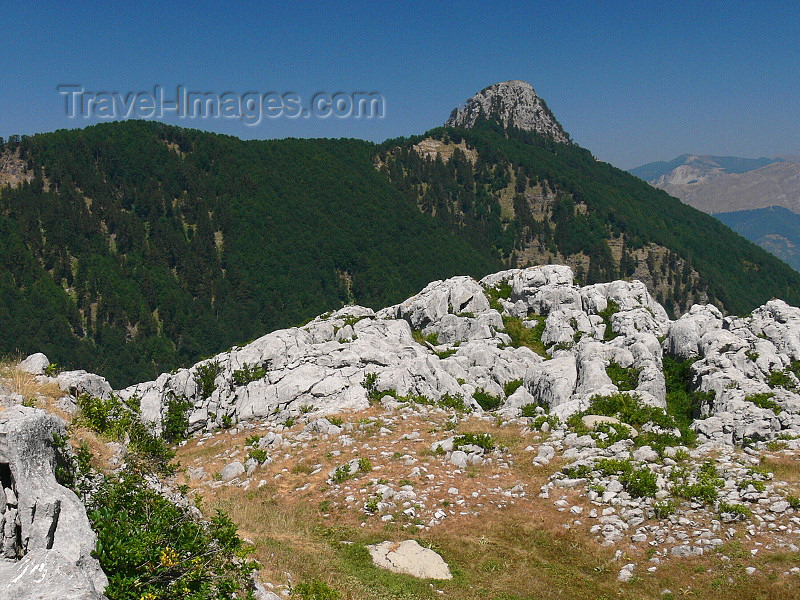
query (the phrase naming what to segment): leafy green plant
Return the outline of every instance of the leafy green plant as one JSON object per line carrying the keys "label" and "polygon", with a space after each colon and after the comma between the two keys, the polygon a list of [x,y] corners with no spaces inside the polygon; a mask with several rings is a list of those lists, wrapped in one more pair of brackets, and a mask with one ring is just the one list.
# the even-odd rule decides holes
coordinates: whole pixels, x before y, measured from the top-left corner
{"label": "leafy green plant", "polygon": [[543,424],[546,422],[549,424],[551,430],[557,428],[560,424],[560,419],[555,415],[538,415],[530,424],[530,428],[534,430],[540,430]]}
{"label": "leafy green plant", "polygon": [[799,510],[800,510],[800,498],[797,497],[793,495],[787,495],[786,499],[792,509]]}
{"label": "leafy green plant", "polygon": [[376,513],[378,510],[379,498],[375,496],[371,496],[365,504],[365,510],[370,513]]}
{"label": "leafy green plant", "polygon": [[249,451],[248,457],[253,459],[260,464],[267,460],[270,456],[266,450],[257,448]]}
{"label": "leafy green plant", "polygon": [[368,401],[370,405],[377,404],[386,393],[377,389],[377,382],[378,374],[373,372],[366,372],[362,386],[367,392]]}
{"label": "leafy green plant", "polygon": [[656,518],[660,519],[664,519],[670,516],[675,513],[677,508],[675,502],[671,500],[666,500],[653,504],[653,508],[654,512]]}
{"label": "leafy green plant", "polygon": [[216,387],[215,379],[223,369],[217,360],[213,360],[196,366],[195,371],[194,378],[197,385],[199,393],[202,398],[207,398],[215,391]]}
{"label": "leafy green plant", "polygon": [[567,466],[563,467],[561,471],[565,475],[570,478],[576,479],[581,478],[586,478],[590,476],[592,471],[591,465],[586,464],[575,466]]}
{"label": "leafy green plant", "polygon": [[355,473],[351,473],[351,468],[349,463],[346,463],[336,468],[333,474],[332,479],[335,483],[340,483],[352,477]]}
{"label": "leafy green plant", "polygon": [[725,481],[718,476],[713,460],[706,460],[695,474],[693,483],[690,479],[689,473],[684,469],[674,469],[671,476],[674,482],[672,492],[677,496],[709,505],[717,500],[719,488],[723,487]]}
{"label": "leafy green plant", "polygon": [[788,368],[784,370],[773,371],[768,374],[766,381],[770,388],[780,387],[792,391],[796,390],[796,378],[792,375],[792,371]]}
{"label": "leafy green plant", "polygon": [[521,413],[521,417],[532,418],[537,416],[537,412],[538,404],[534,403],[530,403],[523,405],[520,409]]}
{"label": "leafy green plant", "polygon": [[313,578],[311,582],[302,582],[293,587],[291,591],[291,596],[300,598],[302,600],[339,600],[340,593],[323,582]]}
{"label": "leafy green plant", "polygon": [[473,397],[485,412],[495,410],[501,406],[503,401],[501,397],[493,395],[487,392],[482,388],[478,388],[473,392]]}
{"label": "leafy green plant", "polygon": [[508,382],[504,385],[504,393],[507,398],[511,396],[515,392],[523,385],[523,379],[516,379]]}
{"label": "leafy green plant", "polygon": [[730,504],[726,502],[721,502],[718,507],[718,511],[720,514],[725,513],[733,515],[738,518],[746,518],[752,516],[752,510],[748,507],[742,504]]}
{"label": "leafy green plant", "polygon": [[499,299],[504,299],[508,300],[511,298],[512,290],[511,284],[507,281],[503,281],[494,287],[485,289],[485,293],[489,302],[490,308],[502,313],[503,309]]}
{"label": "leafy green plant", "polygon": [[49,377],[55,377],[59,374],[61,370],[57,363],[51,363],[44,369],[44,374]]}
{"label": "leafy green plant", "polygon": [[189,415],[193,404],[183,395],[179,396],[170,391],[167,400],[167,408],[162,427],[162,435],[166,442],[171,444],[186,438],[189,424]]}
{"label": "leafy green plant", "polygon": [[342,417],[334,415],[331,415],[325,418],[333,425],[340,427],[343,425],[343,421]]}
{"label": "leafy green plant", "polygon": [[624,368],[612,360],[606,369],[606,371],[612,382],[621,392],[634,390],[637,386],[641,369],[630,367]]}
{"label": "leafy green plant", "polygon": [[598,313],[605,324],[605,328],[604,339],[607,341],[613,339],[619,335],[612,330],[612,316],[620,311],[620,306],[614,299],[608,299],[606,308]]}
{"label": "leafy green plant", "polygon": [[503,315],[502,317],[506,334],[511,338],[511,346],[515,348],[524,347],[528,347],[536,353],[545,358],[550,358],[542,339],[546,323],[545,317],[534,315],[529,317],[528,321],[535,320],[537,324],[533,327],[526,327],[522,319]]}
{"label": "leafy green plant", "polygon": [[771,400],[775,394],[771,392],[767,393],[760,393],[746,396],[745,400],[752,403],[761,408],[767,409],[771,409],[776,415],[780,413],[782,409],[775,401]]}
{"label": "leafy green plant", "polygon": [[617,475],[625,490],[633,497],[652,497],[658,492],[657,481],[657,476],[646,466],[635,468],[630,459],[613,459],[606,458],[598,460],[595,464],[596,468],[604,475]]}
{"label": "leafy green plant", "polygon": [[358,461],[358,466],[359,472],[368,473],[373,470],[373,465],[369,459],[362,457]]}
{"label": "leafy green plant", "polygon": [[438,345],[438,332],[433,332],[429,334],[423,334],[421,330],[412,330],[412,336],[415,341],[424,346],[426,342],[434,346]]}
{"label": "leafy green plant", "polygon": [[490,434],[486,433],[475,434],[473,433],[466,433],[453,438],[453,448],[457,450],[464,446],[471,445],[479,446],[480,447],[487,451],[491,451],[495,449],[496,443]]}
{"label": "leafy green plant", "polygon": [[437,405],[443,408],[447,408],[452,409],[458,412],[468,412],[472,409],[466,405],[463,397],[461,394],[451,395],[447,392],[437,401]]}
{"label": "leafy green plant", "polygon": [[241,369],[233,370],[233,377],[234,383],[238,386],[242,386],[254,381],[262,379],[266,376],[266,369],[262,366],[257,365],[252,367],[246,363],[244,363]]}
{"label": "leafy green plant", "polygon": [[87,502],[87,513],[97,537],[96,555],[110,582],[105,592],[109,600],[139,600],[144,597],[168,600],[227,600],[249,589],[250,575],[259,565],[246,559],[248,553],[237,533],[235,524],[220,511],[207,524],[197,520],[188,510],[171,503],[149,487],[142,476],[126,470],[120,475],[107,478]]}

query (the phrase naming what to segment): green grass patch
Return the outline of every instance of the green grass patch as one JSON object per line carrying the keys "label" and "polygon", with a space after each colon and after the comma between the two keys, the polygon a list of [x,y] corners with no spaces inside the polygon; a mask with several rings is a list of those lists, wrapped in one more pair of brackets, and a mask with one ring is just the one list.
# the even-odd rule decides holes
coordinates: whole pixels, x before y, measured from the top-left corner
{"label": "green grass patch", "polygon": [[528,321],[535,320],[537,324],[533,327],[526,327],[523,323],[522,319],[503,315],[503,320],[505,331],[511,339],[511,346],[515,348],[523,347],[527,347],[544,358],[548,358],[547,349],[541,339],[545,328],[545,317],[533,315],[528,318]]}

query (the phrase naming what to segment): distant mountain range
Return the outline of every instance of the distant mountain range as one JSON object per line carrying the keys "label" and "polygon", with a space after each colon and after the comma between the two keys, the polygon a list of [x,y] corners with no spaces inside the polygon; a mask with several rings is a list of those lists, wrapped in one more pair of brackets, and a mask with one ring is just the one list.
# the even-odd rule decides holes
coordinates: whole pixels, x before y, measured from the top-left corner
{"label": "distant mountain range", "polygon": [[773,207],[725,213],[717,213],[713,215],[736,232],[757,244],[783,260],[800,272],[800,216],[782,207]]}
{"label": "distant mountain range", "polygon": [[748,158],[684,154],[670,161],[652,162],[629,171],[633,174],[691,206],[713,215],[739,233],[800,270],[800,174],[800,157]]}
{"label": "distant mountain range", "polygon": [[86,368],[106,376],[116,388],[141,381],[347,304],[377,308],[401,301],[428,281],[466,274],[478,277],[503,268],[552,263],[569,265],[581,285],[624,278],[641,280],[673,317],[696,303],[711,302],[732,313],[745,313],[775,296],[800,305],[800,274],[717,221],[574,145],[545,103],[527,82],[511,81],[489,86],[452,113],[447,125],[419,135],[376,144],[359,140],[248,140],[143,121],[118,122],[0,141],[0,353],[42,351],[61,366]]}

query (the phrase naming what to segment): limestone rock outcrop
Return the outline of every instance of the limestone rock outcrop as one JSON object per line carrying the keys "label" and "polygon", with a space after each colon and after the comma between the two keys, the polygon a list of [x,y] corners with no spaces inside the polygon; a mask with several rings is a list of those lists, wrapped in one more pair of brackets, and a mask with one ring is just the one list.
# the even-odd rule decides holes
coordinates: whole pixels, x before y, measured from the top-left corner
{"label": "limestone rock outcrop", "polygon": [[483,89],[468,100],[463,108],[453,110],[445,125],[470,128],[481,118],[496,117],[506,126],[513,125],[521,129],[545,135],[558,142],[571,143],[568,135],[563,129],[545,103],[536,93],[531,85],[523,81],[513,80],[495,84]]}
{"label": "limestone rock outcrop", "polygon": [[29,598],[60,600],[66,599],[93,600],[104,598],[101,594],[108,582],[96,559],[91,556],[97,538],[91,528],[83,505],[73,492],[58,484],[55,478],[54,434],[65,436],[64,423],[57,417],[35,408],[16,406],[0,411],[0,520],[0,597],[21,600]]}

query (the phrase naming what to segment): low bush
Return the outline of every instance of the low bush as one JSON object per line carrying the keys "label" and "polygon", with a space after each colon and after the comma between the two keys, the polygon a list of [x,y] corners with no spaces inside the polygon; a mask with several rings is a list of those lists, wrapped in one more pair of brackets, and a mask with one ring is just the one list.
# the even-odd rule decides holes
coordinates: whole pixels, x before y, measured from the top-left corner
{"label": "low bush", "polygon": [[504,385],[504,393],[507,398],[511,396],[515,392],[523,385],[523,379],[516,379],[508,382]]}
{"label": "low bush", "polygon": [[616,386],[620,392],[634,390],[638,385],[638,381],[641,369],[630,367],[625,368],[612,360],[606,369],[606,371],[612,382]]}
{"label": "low bush", "polygon": [[213,393],[216,388],[215,379],[223,369],[217,360],[213,360],[197,366],[196,365],[194,377],[199,393],[202,398],[207,398]]}
{"label": "low bush", "polygon": [[227,600],[249,588],[251,572],[259,565],[246,559],[248,553],[237,533],[235,524],[220,511],[210,522],[202,522],[193,517],[188,509],[176,506],[148,487],[142,476],[126,471],[117,476],[107,478],[87,502],[87,513],[97,536],[96,556],[110,581],[105,593],[109,600],[139,600],[143,598],[156,598],[166,600]]}
{"label": "low bush", "polygon": [[251,382],[262,379],[266,376],[266,368],[257,365],[252,367],[246,363],[244,363],[241,369],[233,370],[233,377],[234,383],[238,386],[246,385]]}
{"label": "low bush", "polygon": [[486,451],[491,451],[495,449],[496,443],[490,434],[486,433],[477,434],[471,433],[467,433],[462,435],[456,436],[453,440],[453,446],[454,450],[457,450],[464,446],[471,445],[479,446]]}
{"label": "low bush", "polygon": [[771,392],[767,393],[760,393],[746,396],[745,400],[752,403],[761,408],[767,409],[771,409],[776,415],[780,413],[782,409],[776,402],[771,399],[775,394]]}
{"label": "low bush", "polygon": [[302,582],[293,587],[291,591],[291,596],[299,598],[301,600],[339,600],[340,593],[323,582],[315,579],[310,582]]}
{"label": "low bush", "polygon": [[482,388],[477,388],[473,394],[473,397],[484,411],[491,411],[495,410],[501,406],[503,401],[501,397],[493,395],[487,392]]}

